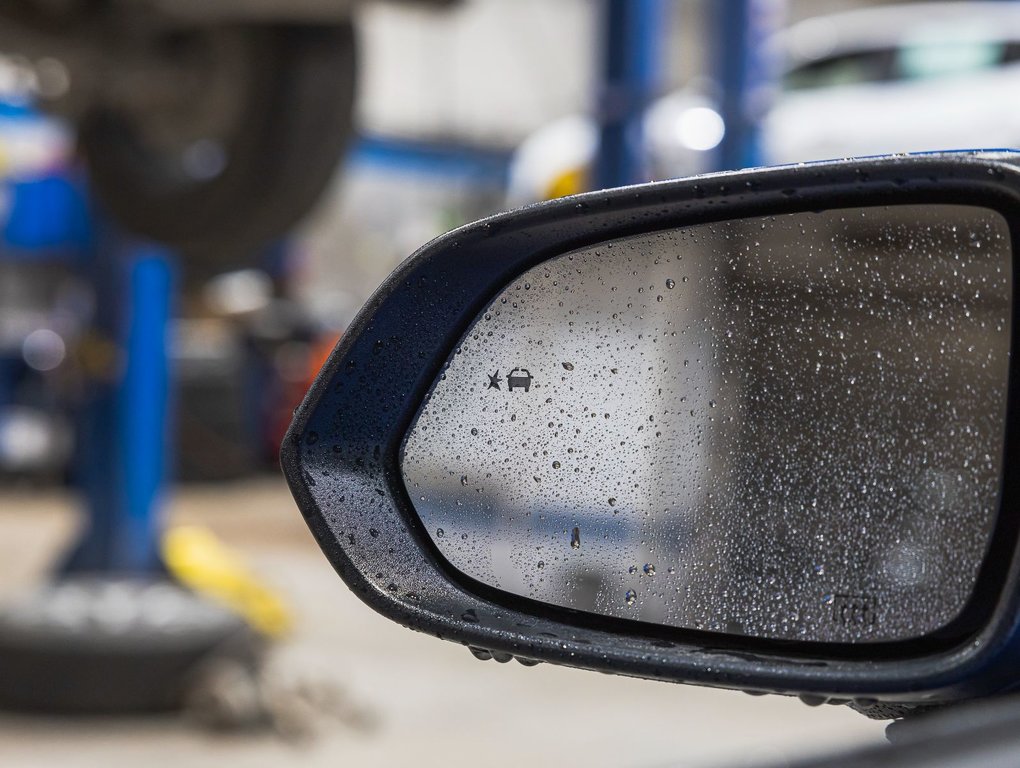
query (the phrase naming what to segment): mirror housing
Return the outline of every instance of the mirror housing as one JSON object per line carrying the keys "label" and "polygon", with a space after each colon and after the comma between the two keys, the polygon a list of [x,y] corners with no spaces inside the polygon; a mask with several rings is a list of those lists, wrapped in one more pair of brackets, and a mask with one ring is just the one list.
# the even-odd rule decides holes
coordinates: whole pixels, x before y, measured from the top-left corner
{"label": "mirror housing", "polygon": [[969,608],[969,630],[962,636],[873,644],[808,644],[657,625],[552,606],[481,584],[449,565],[425,530],[405,487],[400,452],[412,423],[463,336],[486,306],[513,280],[540,263],[582,247],[656,231],[750,217],[869,206],[960,204],[990,208],[1005,217],[1015,249],[1020,228],[1020,154],[997,152],[943,153],[841,161],[743,171],[595,192],[536,205],[471,224],[436,239],[399,266],[364,307],[331,356],[295,416],[282,449],[283,468],[295,498],[320,546],[349,587],[376,611],[406,626],[469,646],[477,657],[551,663],[654,679],[798,696],[810,703],[849,703],[876,716],[892,716],[910,707],[938,705],[1008,690],[1020,679],[1020,577],[1017,560],[1018,520],[1010,513],[1020,499],[1020,473],[1010,472],[1020,456],[1020,430],[1016,416],[1017,386],[1016,321],[1012,314],[1002,484],[994,531]]}

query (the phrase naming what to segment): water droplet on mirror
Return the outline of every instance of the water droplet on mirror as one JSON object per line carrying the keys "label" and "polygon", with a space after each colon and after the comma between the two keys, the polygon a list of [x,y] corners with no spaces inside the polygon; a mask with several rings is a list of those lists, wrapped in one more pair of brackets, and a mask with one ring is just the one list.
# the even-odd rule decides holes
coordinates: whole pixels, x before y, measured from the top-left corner
{"label": "water droplet on mirror", "polygon": [[467,486],[468,484],[468,478],[466,475],[462,475],[460,479],[462,486]]}
{"label": "water droplet on mirror", "polygon": [[570,544],[571,548],[576,549],[580,548],[580,532],[579,527],[575,526],[572,531]]}
{"label": "water droplet on mirror", "polygon": [[574,370],[574,366],[572,363],[568,362],[563,362],[562,365],[563,368],[568,371],[572,371]]}
{"label": "water droplet on mirror", "polygon": [[672,290],[675,286],[675,281],[672,279],[667,279],[665,283],[667,289],[668,289]]}
{"label": "water droplet on mirror", "polygon": [[636,603],[637,597],[636,591],[632,590],[627,590],[624,597],[625,602],[628,606],[632,606]]}
{"label": "water droplet on mirror", "polygon": [[645,575],[650,576],[654,576],[656,572],[654,564],[646,563],[643,567],[643,571]]}
{"label": "water droplet on mirror", "polygon": [[617,501],[615,497],[610,497],[608,500],[608,504],[611,506],[615,506]]}
{"label": "water droplet on mirror", "polygon": [[437,537],[441,538],[445,536],[445,532],[443,528],[438,528],[436,532],[437,536]]}
{"label": "water droplet on mirror", "polygon": [[558,461],[553,461],[551,466],[555,469],[559,469],[561,467],[561,463]]}
{"label": "water droplet on mirror", "polygon": [[470,431],[471,435],[476,436],[478,435],[478,431],[477,428],[472,428]]}

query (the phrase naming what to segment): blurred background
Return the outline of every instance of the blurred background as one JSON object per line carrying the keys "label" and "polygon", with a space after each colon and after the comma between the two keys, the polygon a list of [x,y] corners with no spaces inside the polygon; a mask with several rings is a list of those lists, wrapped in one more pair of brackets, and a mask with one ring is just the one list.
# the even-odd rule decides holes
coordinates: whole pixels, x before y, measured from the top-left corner
{"label": "blurred background", "polygon": [[848,710],[550,668],[476,662],[465,649],[404,631],[362,606],[335,576],[305,527],[276,468],[278,447],[293,411],[330,349],[386,274],[420,245],[457,225],[510,207],[600,187],[750,166],[892,152],[1020,145],[1020,108],[1010,97],[1020,83],[1020,2],[888,3],[863,0],[250,0],[9,0],[0,7],[0,600],[0,758],[4,765],[272,765],[357,763],[367,765],[730,765],[772,761],[882,738],[882,726]]}

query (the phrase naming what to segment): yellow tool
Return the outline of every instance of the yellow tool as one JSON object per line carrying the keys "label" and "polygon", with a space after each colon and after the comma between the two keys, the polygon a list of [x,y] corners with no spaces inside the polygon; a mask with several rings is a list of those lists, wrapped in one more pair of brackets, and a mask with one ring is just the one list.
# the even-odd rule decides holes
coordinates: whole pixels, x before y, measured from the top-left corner
{"label": "yellow tool", "polygon": [[228,548],[207,528],[187,525],[170,528],[164,535],[162,542],[163,558],[172,575],[182,584],[226,606],[241,616],[253,627],[267,636],[278,637],[286,633],[293,623],[290,614],[281,598],[255,576],[239,556]]}

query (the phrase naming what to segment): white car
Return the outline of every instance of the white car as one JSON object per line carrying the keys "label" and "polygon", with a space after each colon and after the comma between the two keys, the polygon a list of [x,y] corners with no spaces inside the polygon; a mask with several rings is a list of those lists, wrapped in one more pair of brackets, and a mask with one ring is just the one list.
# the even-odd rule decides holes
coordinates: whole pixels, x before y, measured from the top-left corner
{"label": "white car", "polygon": [[882,7],[807,20],[782,33],[778,42],[788,63],[781,92],[762,124],[762,156],[769,164],[888,153],[942,150],[949,148],[996,148],[1020,146],[1020,104],[1013,95],[1020,92],[1020,4],[1002,2],[954,2]]}

